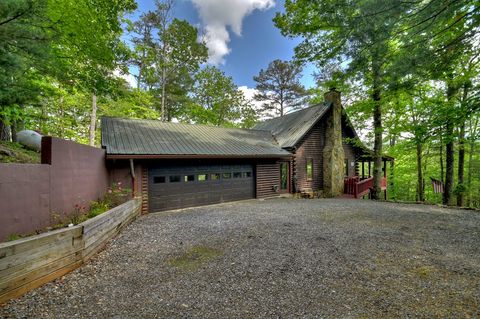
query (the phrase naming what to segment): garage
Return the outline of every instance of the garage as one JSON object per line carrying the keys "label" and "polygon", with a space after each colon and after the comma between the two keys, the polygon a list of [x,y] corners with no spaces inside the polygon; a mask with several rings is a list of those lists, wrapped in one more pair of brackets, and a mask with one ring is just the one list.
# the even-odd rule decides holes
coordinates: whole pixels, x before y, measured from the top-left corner
{"label": "garage", "polygon": [[149,211],[152,212],[196,206],[255,198],[255,192],[254,173],[252,165],[203,165],[189,166],[191,165],[173,166],[157,165],[149,168],[148,173],[148,192]]}
{"label": "garage", "polygon": [[280,183],[281,171],[280,163],[289,163],[292,157],[290,152],[281,148],[270,131],[163,122],[154,120],[127,119],[102,117],[102,146],[105,150],[107,163],[112,181],[120,181],[132,189],[132,195],[142,200],[142,213],[153,212],[271,196],[288,191],[288,187],[284,189]]}

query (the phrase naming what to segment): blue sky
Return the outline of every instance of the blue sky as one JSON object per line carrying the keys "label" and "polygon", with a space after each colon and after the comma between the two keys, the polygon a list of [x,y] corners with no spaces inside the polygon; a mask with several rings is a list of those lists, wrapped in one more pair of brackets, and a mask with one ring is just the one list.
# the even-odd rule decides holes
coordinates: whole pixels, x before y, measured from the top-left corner
{"label": "blue sky", "polygon": [[[174,9],[174,16],[188,21],[192,24],[206,31],[211,55],[209,64],[214,64],[234,79],[237,86],[256,87],[253,78],[262,68],[266,68],[270,62],[276,59],[288,60],[292,58],[294,53],[294,47],[301,41],[297,39],[290,39],[283,37],[273,23],[272,19],[277,11],[283,11],[283,0],[177,0]],[[142,12],[154,9],[154,0],[138,0],[138,9],[135,16]],[[313,67],[304,68],[303,84],[309,88],[315,84],[312,77]],[[226,50],[230,50],[227,55]]]}

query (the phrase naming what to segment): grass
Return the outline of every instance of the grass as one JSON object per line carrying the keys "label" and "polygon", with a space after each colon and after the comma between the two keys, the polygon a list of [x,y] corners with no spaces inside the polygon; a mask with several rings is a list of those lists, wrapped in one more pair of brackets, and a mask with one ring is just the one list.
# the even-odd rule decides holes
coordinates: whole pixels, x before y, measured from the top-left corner
{"label": "grass", "polygon": [[197,269],[198,267],[214,258],[222,255],[224,253],[219,250],[204,246],[198,245],[190,248],[185,253],[178,257],[172,258],[167,261],[169,265],[179,268],[192,271]]}
{"label": "grass", "polygon": [[40,163],[40,153],[24,148],[21,144],[12,142],[0,141],[0,163],[27,163],[36,164]]}

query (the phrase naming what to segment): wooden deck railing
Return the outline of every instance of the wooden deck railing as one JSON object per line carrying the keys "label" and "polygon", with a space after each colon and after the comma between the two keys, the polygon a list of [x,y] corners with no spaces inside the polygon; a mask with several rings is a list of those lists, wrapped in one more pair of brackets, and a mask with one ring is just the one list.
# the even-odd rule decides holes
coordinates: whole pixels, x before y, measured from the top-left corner
{"label": "wooden deck railing", "polygon": [[[365,179],[361,180],[359,176],[355,176],[351,177],[345,178],[344,187],[344,193],[355,196],[353,198],[359,198],[369,193],[373,186],[373,177],[369,177]],[[385,177],[382,177],[381,186],[382,190],[385,190],[387,187],[387,181]]]}

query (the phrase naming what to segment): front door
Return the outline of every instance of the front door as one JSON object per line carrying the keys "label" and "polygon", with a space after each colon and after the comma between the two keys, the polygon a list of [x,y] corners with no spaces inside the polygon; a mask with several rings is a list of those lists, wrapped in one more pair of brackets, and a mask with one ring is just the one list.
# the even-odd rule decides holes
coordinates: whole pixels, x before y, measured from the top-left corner
{"label": "front door", "polygon": [[289,163],[287,162],[281,162],[280,165],[280,192],[289,192]]}

